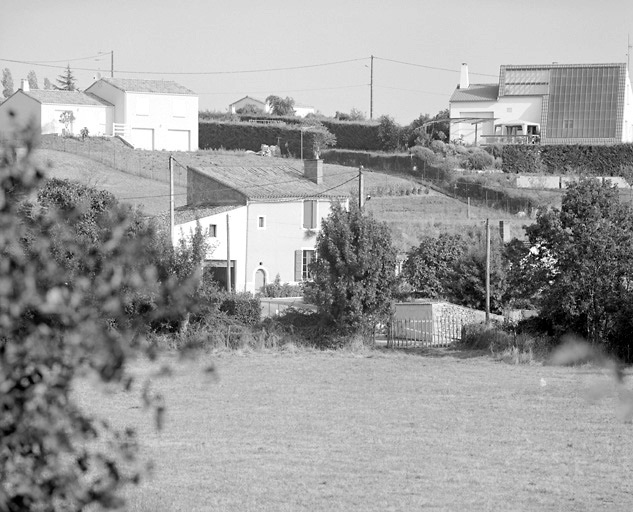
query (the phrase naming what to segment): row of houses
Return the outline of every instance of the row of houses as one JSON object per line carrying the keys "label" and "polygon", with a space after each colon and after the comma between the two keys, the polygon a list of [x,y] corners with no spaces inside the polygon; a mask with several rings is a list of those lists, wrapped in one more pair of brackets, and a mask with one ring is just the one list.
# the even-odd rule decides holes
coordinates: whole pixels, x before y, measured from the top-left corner
{"label": "row of houses", "polygon": [[[42,134],[79,135],[83,129],[87,129],[90,136],[121,136],[136,149],[182,151],[194,151],[198,149],[198,128],[199,100],[196,93],[173,81],[111,78],[100,78],[84,91],[69,91],[30,89],[27,81],[23,79],[21,88],[0,105],[0,139],[12,138],[14,132],[30,123],[40,127]],[[234,112],[248,105],[254,106],[266,112],[271,111],[268,103],[247,96],[229,105],[229,112]],[[295,105],[295,114],[302,117],[316,111],[312,106]]]}
{"label": "row of houses", "polygon": [[[315,255],[316,236],[334,203],[349,204],[350,191],[339,184],[349,181],[349,177],[329,176],[323,171],[322,162],[306,160],[299,165],[271,164],[263,158],[261,166],[188,168],[186,206],[176,209],[172,243],[190,235],[199,223],[210,245],[205,264],[220,283],[226,285],[229,277],[234,290],[256,292],[279,276],[282,282],[299,283],[308,279],[308,268]],[[501,66],[499,84],[469,84],[467,64],[463,66],[460,82],[450,101],[451,135],[468,143],[584,143],[593,144],[633,142],[633,98],[628,70],[621,64],[592,65]],[[0,106],[0,133],[33,120],[46,133],[76,132],[86,126],[91,135],[121,135],[136,148],[192,151],[198,148],[198,98],[193,92],[174,82],[110,78],[102,78],[82,92],[30,90],[26,84]],[[236,108],[250,104],[252,98],[246,97],[231,105]]]}

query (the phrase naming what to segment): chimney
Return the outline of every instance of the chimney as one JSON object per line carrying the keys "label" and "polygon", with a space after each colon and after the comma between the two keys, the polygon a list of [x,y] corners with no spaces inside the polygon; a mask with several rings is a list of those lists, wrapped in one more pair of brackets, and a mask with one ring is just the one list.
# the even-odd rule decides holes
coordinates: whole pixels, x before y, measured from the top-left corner
{"label": "chimney", "polygon": [[304,176],[311,181],[320,186],[323,182],[323,161],[320,159],[304,159]]}
{"label": "chimney", "polygon": [[464,89],[469,87],[469,81],[468,64],[466,63],[462,63],[461,67],[460,78],[459,88]]}
{"label": "chimney", "polygon": [[21,90],[24,92],[29,92],[30,90],[30,88],[29,83],[27,79],[22,79],[21,82]]}

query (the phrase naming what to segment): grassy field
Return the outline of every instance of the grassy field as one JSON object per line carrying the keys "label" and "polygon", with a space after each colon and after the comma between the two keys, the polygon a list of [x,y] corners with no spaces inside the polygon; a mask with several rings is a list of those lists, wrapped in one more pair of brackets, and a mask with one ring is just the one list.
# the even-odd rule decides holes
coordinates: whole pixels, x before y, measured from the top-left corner
{"label": "grassy field", "polygon": [[[591,367],[565,368],[538,365],[511,366],[474,353],[446,352],[407,354],[376,350],[327,352],[286,349],[272,352],[237,352],[200,356],[195,363],[177,363],[172,378],[153,378],[153,385],[165,395],[168,407],[166,427],[158,434],[136,395],[121,393],[105,395],[82,384],[77,392],[81,403],[120,426],[135,425],[142,436],[144,457],[155,460],[154,476],[127,492],[129,512],[179,511],[409,511],[414,510],[467,511],[562,511],[633,510],[633,426],[617,420],[615,395],[592,402],[584,398],[588,389],[611,382],[600,370]],[[218,381],[204,377],[200,369],[212,361],[217,367]],[[150,363],[136,362],[133,367],[139,377],[150,376]]]}
{"label": "grassy field", "polygon": [[[137,176],[116,170],[102,163],[96,162],[86,157],[52,150],[38,149],[35,155],[35,161],[46,168],[48,177],[74,180],[98,188],[107,190],[120,200],[142,207],[145,212],[150,215],[156,215],[167,212],[169,208],[169,187],[167,183]],[[186,188],[182,187],[175,187],[175,206],[185,205],[186,201]]]}

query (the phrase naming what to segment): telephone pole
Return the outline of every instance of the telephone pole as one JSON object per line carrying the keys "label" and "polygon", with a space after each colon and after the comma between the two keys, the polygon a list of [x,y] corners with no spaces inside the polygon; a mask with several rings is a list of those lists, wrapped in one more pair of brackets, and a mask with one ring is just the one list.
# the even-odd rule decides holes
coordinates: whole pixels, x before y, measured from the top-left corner
{"label": "telephone pole", "polygon": [[486,262],[485,285],[485,321],[487,325],[490,320],[490,253],[490,243],[490,230],[489,219],[486,219]]}
{"label": "telephone pole", "polygon": [[373,119],[373,69],[374,57],[375,56],[371,55],[370,74],[370,120]]}
{"label": "telephone pole", "polygon": [[363,171],[364,167],[361,165],[359,168],[359,197],[358,202],[359,208],[361,211],[364,205],[364,182]]}
{"label": "telephone pole", "polygon": [[111,53],[111,78],[115,77],[114,76],[114,54],[113,50],[109,53]]}

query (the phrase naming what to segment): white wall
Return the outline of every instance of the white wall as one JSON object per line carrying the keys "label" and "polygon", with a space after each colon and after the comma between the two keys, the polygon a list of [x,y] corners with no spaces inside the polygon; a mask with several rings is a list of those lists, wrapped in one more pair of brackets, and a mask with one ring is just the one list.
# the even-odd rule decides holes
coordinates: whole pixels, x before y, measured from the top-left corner
{"label": "white wall", "polygon": [[121,90],[100,80],[90,86],[85,92],[90,92],[98,96],[113,105],[113,118],[112,122],[117,123],[125,123],[126,116],[125,105],[125,93]]}
{"label": "white wall", "polygon": [[[244,269],[246,258],[246,223],[247,207],[243,206],[230,211],[213,215],[199,219],[203,232],[207,234],[210,225],[216,225],[216,238],[206,238],[211,248],[206,259],[211,260],[221,260],[226,261],[227,255],[227,227],[226,216],[229,215],[230,247],[230,258],[235,261],[235,289],[242,292],[245,288],[246,280]],[[181,238],[190,236],[196,229],[196,220],[177,225],[175,225],[173,241],[176,246]]]}
{"label": "white wall", "polygon": [[112,116],[112,107],[100,105],[57,105],[45,104],[41,106],[41,120],[42,134],[56,133],[61,134],[65,126],[60,120],[61,114],[65,111],[72,111],[75,119],[69,126],[70,134],[79,135],[81,129],[85,127],[88,128],[90,136],[103,135],[107,135],[111,126],[107,123]]}
{"label": "white wall", "polygon": [[[152,129],[154,134],[154,149],[161,150],[184,150],[178,144],[177,137],[169,130],[188,131],[190,135],[190,147],[185,150],[193,151],[198,149],[198,96],[140,93],[130,93],[126,94],[125,108],[127,115],[126,123],[132,129]],[[134,140],[130,141],[134,145]]]}
{"label": "white wall", "polygon": [[[455,102],[450,104],[450,115],[451,119],[463,117],[478,117],[483,113],[492,113],[492,117],[496,118],[492,124],[508,121],[522,120],[541,124],[542,96],[505,96],[496,101],[466,102]],[[475,141],[475,126],[467,122],[451,123],[451,140],[458,139],[462,136],[465,143],[472,145]],[[478,143],[484,142],[485,138],[479,138],[483,135],[489,135],[493,134],[487,125],[491,123],[484,123],[479,125],[478,132]]]}
{"label": "white wall", "polygon": [[631,85],[630,75],[627,68],[625,84],[625,94],[623,118],[623,124],[622,141],[628,143],[633,142],[633,91]]}
{"label": "white wall", "polygon": [[[247,278],[246,291],[254,291],[255,285],[254,281],[256,271],[260,268],[266,272],[267,283],[273,282],[278,273],[282,283],[295,283],[295,250],[313,250],[316,243],[316,236],[321,227],[322,221],[331,213],[331,201],[327,199],[320,199],[317,203],[317,226],[311,233],[303,227],[303,200],[283,203],[250,202],[248,206],[248,239],[246,271]],[[258,219],[262,215],[265,219],[265,228],[258,228]]]}

